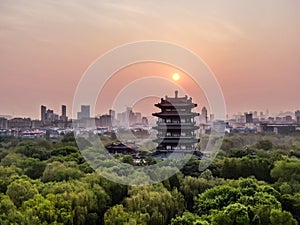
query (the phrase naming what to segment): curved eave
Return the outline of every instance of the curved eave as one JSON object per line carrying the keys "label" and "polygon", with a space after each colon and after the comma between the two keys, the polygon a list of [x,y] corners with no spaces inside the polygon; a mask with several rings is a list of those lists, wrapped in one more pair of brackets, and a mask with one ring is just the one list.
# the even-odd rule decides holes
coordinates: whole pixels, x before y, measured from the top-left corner
{"label": "curved eave", "polygon": [[173,107],[178,108],[193,108],[197,107],[197,104],[193,103],[158,103],[153,105],[159,108],[175,108]]}

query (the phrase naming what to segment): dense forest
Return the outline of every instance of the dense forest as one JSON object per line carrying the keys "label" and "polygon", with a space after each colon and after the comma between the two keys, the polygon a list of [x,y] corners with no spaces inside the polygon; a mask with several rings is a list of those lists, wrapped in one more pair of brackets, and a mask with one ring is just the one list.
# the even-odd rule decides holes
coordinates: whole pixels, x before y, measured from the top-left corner
{"label": "dense forest", "polygon": [[[125,225],[147,224],[154,225],[218,225],[292,225],[300,223],[300,136],[263,135],[259,134],[239,135],[226,135],[218,155],[211,165],[204,171],[199,171],[199,159],[191,158],[181,171],[163,182],[151,185],[139,186],[127,186],[115,183],[105,179],[93,170],[86,162],[78,149],[73,135],[65,135],[58,140],[44,139],[21,139],[17,137],[0,137],[0,225],[57,225],[61,224],[72,225]],[[129,156],[119,156],[119,160],[126,163],[135,164]],[[146,163],[156,163],[155,160],[148,159]]]}

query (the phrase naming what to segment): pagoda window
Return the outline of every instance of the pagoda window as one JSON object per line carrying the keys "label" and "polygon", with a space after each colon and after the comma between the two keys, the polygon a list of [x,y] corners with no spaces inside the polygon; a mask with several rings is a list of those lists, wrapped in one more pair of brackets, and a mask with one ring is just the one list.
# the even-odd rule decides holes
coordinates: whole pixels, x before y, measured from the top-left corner
{"label": "pagoda window", "polygon": [[167,150],[171,150],[172,148],[172,146],[171,145],[167,145],[166,148]]}
{"label": "pagoda window", "polygon": [[167,118],[165,122],[167,123],[171,123],[171,119],[169,118]]}

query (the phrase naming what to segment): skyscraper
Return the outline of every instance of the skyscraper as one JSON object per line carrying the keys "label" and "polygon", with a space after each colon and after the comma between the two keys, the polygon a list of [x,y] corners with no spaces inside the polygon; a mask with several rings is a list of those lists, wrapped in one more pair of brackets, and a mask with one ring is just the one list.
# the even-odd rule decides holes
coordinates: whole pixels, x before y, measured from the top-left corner
{"label": "skyscraper", "polygon": [[47,110],[46,106],[42,105],[41,106],[41,119],[42,123],[45,123],[46,119],[46,110]]}
{"label": "skyscraper", "polygon": [[62,105],[62,116],[65,117],[66,117],[66,106],[64,105]]}
{"label": "skyscraper", "polygon": [[111,117],[112,121],[114,121],[116,117],[115,112],[115,111],[111,109],[109,110],[109,114]]}
{"label": "skyscraper", "polygon": [[300,124],[300,110],[297,110],[295,113],[295,117],[297,124]]}
{"label": "skyscraper", "polygon": [[253,114],[251,113],[245,113],[245,117],[247,125],[248,124],[253,123]]}
{"label": "skyscraper", "polygon": [[66,105],[62,105],[61,111],[62,109],[61,116],[61,120],[63,121],[67,121],[66,110]]}
{"label": "skyscraper", "polygon": [[208,117],[207,111],[206,107],[203,107],[201,111],[201,116],[205,123],[207,123]]}

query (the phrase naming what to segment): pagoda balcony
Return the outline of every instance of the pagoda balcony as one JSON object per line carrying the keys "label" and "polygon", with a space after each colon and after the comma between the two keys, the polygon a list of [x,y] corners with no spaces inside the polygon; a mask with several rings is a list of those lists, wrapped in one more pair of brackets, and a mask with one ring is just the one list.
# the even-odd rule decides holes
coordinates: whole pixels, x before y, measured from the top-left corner
{"label": "pagoda balcony", "polygon": [[193,126],[197,123],[195,121],[193,122],[182,122],[178,121],[174,122],[175,121],[171,122],[165,122],[157,121],[156,123],[157,125],[168,126],[179,126],[177,125],[182,126]]}
{"label": "pagoda balcony", "polygon": [[161,138],[159,137],[154,140],[153,141],[157,143],[176,143],[176,144],[180,142],[181,143],[196,143],[200,142],[200,139],[192,137],[180,137],[176,138],[172,137],[163,137]]}
{"label": "pagoda balcony", "polygon": [[169,127],[176,126],[182,127],[187,126],[195,126],[196,122],[186,122],[180,123],[180,121],[172,122],[162,122],[158,121],[155,123],[159,126],[169,126],[167,127],[171,126]]}
{"label": "pagoda balcony", "polygon": [[195,150],[191,149],[170,149],[172,150],[168,149],[157,149],[157,151],[164,153],[185,153],[189,154],[188,153],[192,154]]}
{"label": "pagoda balcony", "polygon": [[200,128],[197,126],[183,126],[178,125],[174,126],[168,126],[166,129],[166,126],[157,126],[153,127],[153,129],[158,130],[180,130],[178,131],[182,130],[191,131],[197,130]]}
{"label": "pagoda balcony", "polygon": [[199,113],[189,112],[181,112],[171,111],[168,111],[164,112],[154,113],[151,115],[161,118],[178,117],[176,118],[181,117],[194,117],[199,116]]}

